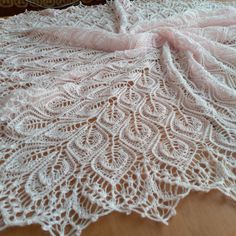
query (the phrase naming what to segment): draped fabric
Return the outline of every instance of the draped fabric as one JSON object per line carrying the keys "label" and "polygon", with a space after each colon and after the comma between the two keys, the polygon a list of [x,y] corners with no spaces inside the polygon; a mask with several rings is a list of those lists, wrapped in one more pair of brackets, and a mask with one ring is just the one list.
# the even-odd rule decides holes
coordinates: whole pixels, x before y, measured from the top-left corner
{"label": "draped fabric", "polygon": [[102,5],[88,7],[81,5],[61,10],[50,9],[37,12],[27,12],[0,21],[0,171],[0,229],[14,225],[39,224],[53,235],[79,235],[84,228],[102,216],[115,211],[126,213],[136,212],[144,217],[167,224],[170,217],[175,215],[178,202],[192,191],[208,191],[215,188],[236,201],[236,4],[195,1],[114,0]]}

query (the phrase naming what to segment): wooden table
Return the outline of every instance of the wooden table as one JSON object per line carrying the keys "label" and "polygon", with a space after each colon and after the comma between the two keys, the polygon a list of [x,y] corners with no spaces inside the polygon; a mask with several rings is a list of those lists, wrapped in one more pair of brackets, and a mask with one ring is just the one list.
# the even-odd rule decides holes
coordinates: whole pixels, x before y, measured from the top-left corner
{"label": "wooden table", "polygon": [[[132,214],[128,216],[124,214],[114,212],[107,216],[100,218],[97,222],[93,223],[83,231],[82,236],[236,236],[236,203],[218,191],[215,190],[208,193],[197,192],[193,192],[187,197],[180,202],[177,208],[177,215],[171,218],[168,226],[164,225],[164,224],[141,218],[138,214]],[[51,236],[48,232],[43,231],[39,225],[31,225],[30,226],[20,227],[11,227],[0,232],[0,236]]]}

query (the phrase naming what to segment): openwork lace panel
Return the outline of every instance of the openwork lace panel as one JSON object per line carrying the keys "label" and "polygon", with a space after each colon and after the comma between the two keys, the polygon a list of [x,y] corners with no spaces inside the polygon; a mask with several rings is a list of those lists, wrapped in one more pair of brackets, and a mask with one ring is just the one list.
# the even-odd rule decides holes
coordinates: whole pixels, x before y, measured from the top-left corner
{"label": "openwork lace panel", "polygon": [[0,95],[1,116],[0,167],[0,194],[1,228],[12,225],[39,224],[53,235],[79,235],[88,224],[113,211],[128,213],[137,212],[143,217],[167,223],[169,218],[175,214],[175,208],[179,201],[192,190],[203,191],[217,189],[236,201],[236,4],[224,4],[201,1],[152,1],[144,0],[130,1],[115,0],[103,5],[87,7],[82,5],[61,10],[45,10],[38,12],[27,12],[1,21],[0,40]]}

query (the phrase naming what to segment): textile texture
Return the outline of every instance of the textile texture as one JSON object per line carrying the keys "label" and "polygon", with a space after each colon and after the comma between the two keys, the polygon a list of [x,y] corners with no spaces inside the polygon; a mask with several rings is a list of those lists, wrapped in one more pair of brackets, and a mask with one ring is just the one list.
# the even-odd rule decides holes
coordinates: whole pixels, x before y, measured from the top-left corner
{"label": "textile texture", "polygon": [[75,6],[62,10],[49,9],[37,12],[29,11],[0,21],[0,211],[0,229],[14,225],[39,224],[53,235],[78,236],[84,228],[102,216],[115,211],[126,213],[137,212],[143,217],[166,223],[176,213],[175,209],[179,201],[193,191],[207,191],[217,189],[236,201],[236,4],[201,1],[138,0],[134,1],[122,0],[115,0],[99,6]]}

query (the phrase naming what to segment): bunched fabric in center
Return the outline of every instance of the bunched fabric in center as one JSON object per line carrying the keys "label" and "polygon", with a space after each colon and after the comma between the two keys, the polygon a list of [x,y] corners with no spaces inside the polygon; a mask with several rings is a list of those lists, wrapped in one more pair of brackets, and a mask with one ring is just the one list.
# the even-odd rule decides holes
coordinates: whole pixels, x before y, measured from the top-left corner
{"label": "bunched fabric in center", "polygon": [[53,235],[79,235],[88,224],[113,211],[128,213],[137,212],[143,217],[167,223],[169,218],[175,214],[175,208],[179,201],[192,190],[203,191],[217,189],[236,201],[236,5],[231,3],[224,4],[201,1],[160,1],[142,0],[130,1],[115,0],[103,5],[89,7],[81,6],[71,7],[64,10],[45,10],[38,12],[27,12],[1,21],[0,38],[0,122],[1,127],[0,134],[0,195],[1,229],[12,225],[39,224]]}

